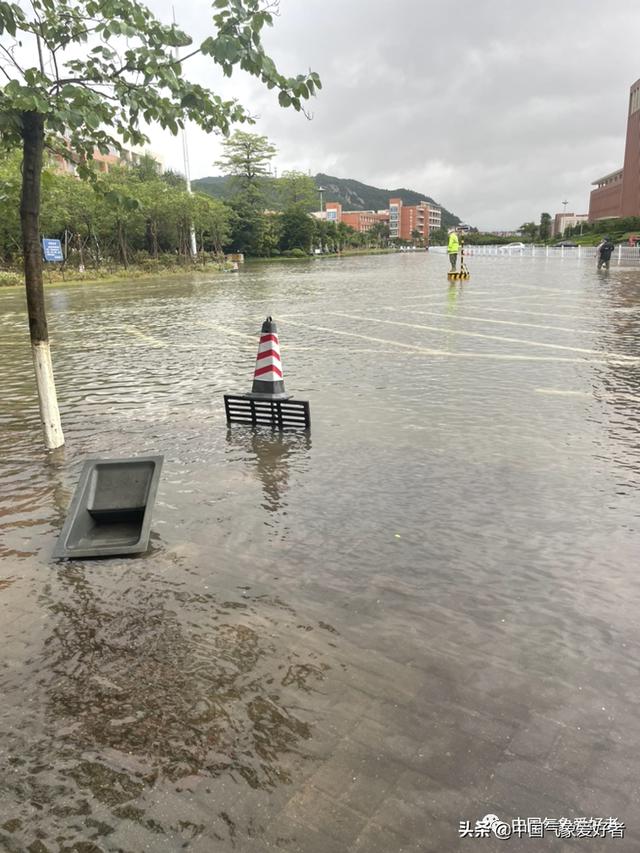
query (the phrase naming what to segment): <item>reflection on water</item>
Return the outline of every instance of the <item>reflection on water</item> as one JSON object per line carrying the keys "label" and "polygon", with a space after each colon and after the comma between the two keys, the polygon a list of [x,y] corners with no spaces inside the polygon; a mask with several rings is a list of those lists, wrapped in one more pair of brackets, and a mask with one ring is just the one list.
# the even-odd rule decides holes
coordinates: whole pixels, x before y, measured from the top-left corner
{"label": "reflection on water", "polygon": [[[630,825],[628,851],[640,849],[640,829],[633,825],[638,792],[638,572],[640,271],[613,267],[605,278],[577,260],[474,257],[471,280],[448,284],[446,256],[406,254],[294,264],[247,265],[237,276],[47,288],[55,367],[67,446],[49,457],[42,450],[22,292],[0,293],[0,697],[0,849],[47,853],[218,851],[312,853],[388,853],[401,850],[454,851],[459,820],[494,813],[509,819],[522,815],[617,814]],[[56,565],[50,559],[86,456],[165,455],[147,556]],[[226,427],[222,393],[250,386],[260,325],[268,312],[277,319],[289,393],[312,400],[314,436]]]}
{"label": "reflection on water", "polygon": [[36,555],[40,546],[38,534],[43,531],[59,530],[62,526],[72,491],[64,484],[62,472],[65,464],[65,447],[46,455],[42,453],[36,469],[23,459],[14,459],[9,456],[1,467],[3,489],[0,489],[0,558],[25,559]]}
{"label": "reflection on water", "polygon": [[457,311],[458,302],[462,295],[464,289],[462,281],[458,282],[453,281],[449,283],[447,295],[447,311],[449,314],[453,314]]}
{"label": "reflection on water", "polygon": [[[640,474],[640,372],[636,363],[615,362],[596,368],[597,381],[594,385],[594,395],[607,409],[607,434],[618,450],[612,455],[619,472],[616,493],[636,493]],[[629,356],[637,355],[640,336],[640,312],[637,275],[626,272],[607,280],[605,293],[610,312],[600,328],[601,340],[615,342],[616,349]],[[601,453],[606,455],[606,445],[602,442]]]}
{"label": "reflection on water", "polygon": [[285,497],[288,484],[291,462],[297,465],[298,470],[304,470],[304,460],[311,447],[311,438],[306,431],[298,434],[238,428],[228,428],[227,433],[228,446],[235,451],[244,451],[243,455],[247,462],[255,466],[255,471],[262,485],[264,497],[263,508],[272,513],[277,513],[286,507]]}

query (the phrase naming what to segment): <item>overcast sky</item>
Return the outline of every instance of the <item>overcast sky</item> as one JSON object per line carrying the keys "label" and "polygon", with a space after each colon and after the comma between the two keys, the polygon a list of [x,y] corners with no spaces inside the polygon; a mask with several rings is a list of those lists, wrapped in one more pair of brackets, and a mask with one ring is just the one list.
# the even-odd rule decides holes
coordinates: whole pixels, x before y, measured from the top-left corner
{"label": "overcast sky", "polygon": [[[622,166],[629,86],[640,77],[640,5],[637,0],[572,0],[517,3],[512,0],[460,0],[456,4],[422,0],[281,0],[279,17],[265,35],[265,44],[281,70],[290,76],[312,69],[320,74],[324,88],[311,103],[313,121],[278,107],[276,96],[241,73],[226,81],[208,61],[197,59],[187,67],[189,76],[226,96],[237,96],[259,120],[252,130],[268,136],[278,149],[277,168],[322,172],[386,188],[406,187],[430,196],[469,223],[483,229],[513,229],[546,211],[555,214],[567,199],[570,212],[587,212],[591,181]],[[219,139],[190,128],[188,136],[192,178],[220,173],[213,163],[220,153]],[[211,6],[204,0],[192,0],[177,9],[178,23],[197,39],[204,37]],[[183,169],[181,143],[168,135],[152,131],[152,148],[162,155],[167,168]],[[150,0],[151,9],[165,21],[171,21],[171,0]]]}

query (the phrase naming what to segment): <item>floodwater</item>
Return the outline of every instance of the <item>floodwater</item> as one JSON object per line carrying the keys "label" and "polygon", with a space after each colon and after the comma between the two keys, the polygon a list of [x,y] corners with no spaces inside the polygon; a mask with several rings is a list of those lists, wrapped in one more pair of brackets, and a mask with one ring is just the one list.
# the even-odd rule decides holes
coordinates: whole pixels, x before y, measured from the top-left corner
{"label": "floodwater", "polygon": [[[484,850],[640,850],[640,592],[638,532],[640,509],[640,269],[615,266],[606,274],[577,259],[473,258],[471,281],[448,285],[443,255],[408,254],[248,266],[237,275],[47,288],[50,329],[66,447],[47,458],[41,443],[22,291],[0,290],[0,849],[33,853],[291,851],[317,853]],[[85,457],[165,454],[149,552],[142,557],[55,563],[50,558]],[[280,436],[225,424],[222,394],[250,389],[260,324],[268,313],[278,321],[287,391],[311,402],[312,432]],[[625,838],[559,838],[548,828],[545,841],[461,838],[460,821],[474,823],[488,813],[501,819],[613,817],[626,824]]]}

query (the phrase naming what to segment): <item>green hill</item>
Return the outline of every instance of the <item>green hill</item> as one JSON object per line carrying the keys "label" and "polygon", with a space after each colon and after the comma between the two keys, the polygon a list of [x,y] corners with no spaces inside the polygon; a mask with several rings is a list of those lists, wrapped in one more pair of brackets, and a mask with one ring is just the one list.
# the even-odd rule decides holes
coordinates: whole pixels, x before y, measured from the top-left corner
{"label": "green hill", "polygon": [[223,200],[228,197],[227,193],[228,177],[224,176],[212,176],[193,180],[191,183],[193,189],[209,195]]}
{"label": "green hill", "polygon": [[[387,190],[368,185],[352,179],[342,179],[319,172],[314,179],[317,187],[323,186],[323,202],[332,201],[340,202],[345,210],[382,210],[388,208],[389,198],[400,197],[405,204],[412,205],[424,200],[442,208],[442,224],[444,228],[459,224],[461,220],[436,202],[428,195],[404,188]],[[192,181],[193,189],[224,200],[228,198],[228,178],[224,176],[210,176]],[[275,197],[272,204],[277,205]]]}

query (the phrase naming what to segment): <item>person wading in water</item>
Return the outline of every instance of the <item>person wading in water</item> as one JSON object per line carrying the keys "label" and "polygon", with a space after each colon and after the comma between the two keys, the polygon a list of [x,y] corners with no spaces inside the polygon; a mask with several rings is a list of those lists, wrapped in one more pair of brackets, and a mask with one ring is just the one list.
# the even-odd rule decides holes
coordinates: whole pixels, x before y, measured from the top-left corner
{"label": "person wading in water", "polygon": [[607,270],[609,269],[610,259],[615,247],[613,243],[609,237],[606,235],[597,248],[597,256],[598,260],[597,269],[600,269],[604,266]]}
{"label": "person wading in water", "polygon": [[460,247],[458,233],[456,229],[452,229],[449,233],[449,237],[447,250],[451,266],[451,270],[455,272],[457,265],[458,254]]}

